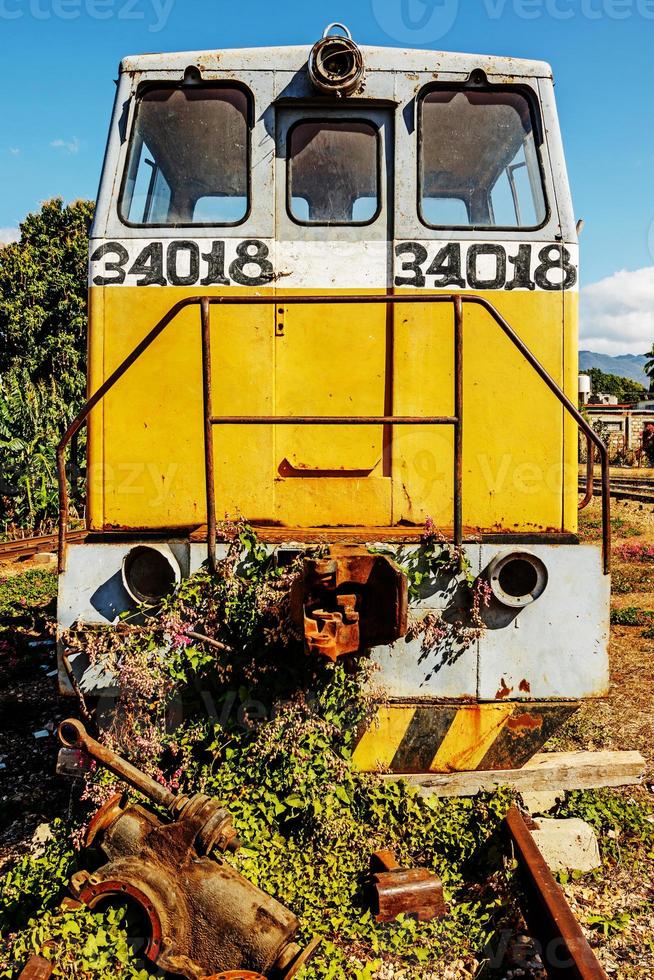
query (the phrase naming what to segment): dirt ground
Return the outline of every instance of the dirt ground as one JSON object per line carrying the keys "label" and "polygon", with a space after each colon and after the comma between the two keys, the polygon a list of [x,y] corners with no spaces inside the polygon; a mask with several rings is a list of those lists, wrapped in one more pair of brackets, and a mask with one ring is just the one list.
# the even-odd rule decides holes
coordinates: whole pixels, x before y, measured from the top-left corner
{"label": "dirt ground", "polygon": [[[560,747],[574,749],[640,750],[646,761],[646,775],[642,786],[615,791],[627,799],[633,799],[651,806],[654,802],[654,563],[652,557],[641,560],[649,548],[654,549],[654,507],[629,501],[621,502],[612,501],[612,577],[611,686],[608,698],[586,704],[569,725]],[[605,970],[611,977],[652,979],[654,975],[654,853],[643,852],[636,860],[620,860],[608,870],[563,886],[575,914],[586,925],[589,919],[600,917],[599,929],[585,928]],[[598,540],[600,536],[600,511],[597,499],[582,515],[581,534],[583,540]]]}

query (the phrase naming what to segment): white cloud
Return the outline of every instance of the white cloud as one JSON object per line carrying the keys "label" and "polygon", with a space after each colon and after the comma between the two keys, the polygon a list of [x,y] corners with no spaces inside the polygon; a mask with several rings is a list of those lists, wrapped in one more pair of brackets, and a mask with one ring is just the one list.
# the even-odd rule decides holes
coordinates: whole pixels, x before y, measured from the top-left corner
{"label": "white cloud", "polygon": [[11,155],[16,157],[20,155],[20,148],[11,147],[9,151]]}
{"label": "white cloud", "polygon": [[76,136],[71,142],[60,138],[55,140],[50,143],[50,146],[56,149],[61,149],[70,154],[78,154],[80,147],[80,141]]}
{"label": "white cloud", "polygon": [[17,228],[0,228],[0,245],[18,241],[20,238],[20,230]]}
{"label": "white cloud", "polygon": [[654,266],[633,271],[621,270],[611,276],[583,288],[580,295],[580,348],[611,355],[630,353],[641,354],[649,350],[654,340]]}

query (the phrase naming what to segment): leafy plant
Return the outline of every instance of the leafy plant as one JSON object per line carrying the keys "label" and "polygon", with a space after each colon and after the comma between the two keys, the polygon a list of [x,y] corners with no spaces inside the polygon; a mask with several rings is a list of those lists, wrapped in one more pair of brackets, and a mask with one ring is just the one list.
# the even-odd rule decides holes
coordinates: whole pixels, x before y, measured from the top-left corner
{"label": "leafy plant", "polygon": [[33,569],[18,575],[12,575],[4,580],[0,579],[0,616],[8,618],[22,613],[27,609],[47,605],[55,598],[57,591],[57,576],[54,572],[38,569]]}
{"label": "leafy plant", "polygon": [[610,620],[612,625],[627,626],[643,626],[650,622],[654,616],[654,612],[640,609],[640,608],[633,606],[622,608],[613,608],[611,611]]}
{"label": "leafy plant", "polygon": [[[89,202],[77,202],[65,207],[59,198],[45,203],[40,212],[28,215],[21,227],[21,241],[0,248],[0,527],[49,530],[56,515],[55,449],[61,435],[83,401],[86,381],[86,314],[88,230],[93,208]],[[80,509],[83,501],[82,486],[75,502]]]}

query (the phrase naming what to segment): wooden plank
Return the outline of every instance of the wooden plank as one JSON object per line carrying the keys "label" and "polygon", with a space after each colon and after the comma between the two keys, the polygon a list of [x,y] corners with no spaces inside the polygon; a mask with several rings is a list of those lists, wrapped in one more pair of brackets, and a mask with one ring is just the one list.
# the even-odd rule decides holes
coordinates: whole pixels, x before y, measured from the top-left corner
{"label": "wooden plank", "polygon": [[474,796],[481,792],[491,792],[501,786],[510,786],[519,791],[531,792],[615,787],[641,784],[646,764],[642,755],[635,751],[604,751],[600,752],[541,753],[536,755],[522,769],[515,770],[458,772],[447,774],[384,774],[380,777],[386,782],[403,780],[417,789],[422,796],[436,795],[441,797]]}

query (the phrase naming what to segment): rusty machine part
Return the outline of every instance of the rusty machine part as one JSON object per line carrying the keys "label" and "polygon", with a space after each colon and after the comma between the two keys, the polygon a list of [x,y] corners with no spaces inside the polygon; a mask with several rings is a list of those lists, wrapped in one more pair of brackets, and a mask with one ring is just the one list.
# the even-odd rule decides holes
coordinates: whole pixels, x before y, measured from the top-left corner
{"label": "rusty machine part", "polygon": [[90,823],[85,844],[100,850],[107,861],[95,871],[80,871],[72,877],[69,890],[72,897],[94,910],[115,902],[128,905],[138,920],[146,958],[163,970],[194,980],[241,970],[290,980],[315,952],[315,942],[304,950],[293,941],[300,923],[293,913],[248,881],[214,852],[236,849],[237,844],[230,817],[218,802],[206,796],[177,797],[90,737],[79,722],[69,720],[61,724],[58,735],[66,748],[81,746],[98,762],[170,812],[170,822],[163,822],[154,812],[116,795],[104,805]]}
{"label": "rusty machine part", "polygon": [[395,562],[386,555],[374,554],[364,548],[353,546],[333,546],[325,558],[305,558],[302,577],[294,587],[292,596],[293,614],[297,623],[303,625],[306,648],[309,653],[321,654],[334,661],[339,657],[364,651],[370,647],[391,643],[406,634],[408,611],[408,586],[406,576]]}
{"label": "rusty machine part", "polygon": [[33,955],[29,960],[20,975],[19,980],[49,980],[53,973],[54,968],[51,962],[39,956]]}
{"label": "rusty machine part", "polygon": [[[309,75],[313,85],[324,94],[340,97],[351,95],[360,85],[364,74],[364,64],[361,50],[353,40],[349,30],[344,24],[334,23],[327,27],[322,38],[314,46],[310,54],[308,64]],[[342,33],[335,33],[338,29]]]}
{"label": "rusty machine part", "polygon": [[199,824],[197,848],[205,856],[215,849],[222,851],[237,851],[239,844],[229,812],[217,801],[202,794],[191,796],[174,794],[91,737],[82,723],[74,719],[68,719],[60,724],[58,732],[60,741],[64,748],[81,750],[153,802],[167,809],[174,818],[191,819]]}
{"label": "rusty machine part", "polygon": [[419,921],[427,921],[443,917],[446,913],[442,882],[438,876],[424,868],[410,869],[403,869],[398,865],[394,854],[389,851],[382,851],[372,854],[370,864],[372,892],[372,910],[377,922],[392,922],[399,914],[412,915]]}
{"label": "rusty machine part", "polygon": [[569,905],[561,888],[555,880],[534,839],[526,820],[514,805],[507,813],[505,824],[521,874],[526,901],[523,907],[523,913],[532,938],[538,941],[540,956],[548,977],[570,980],[608,980],[607,975],[597,959]]}

